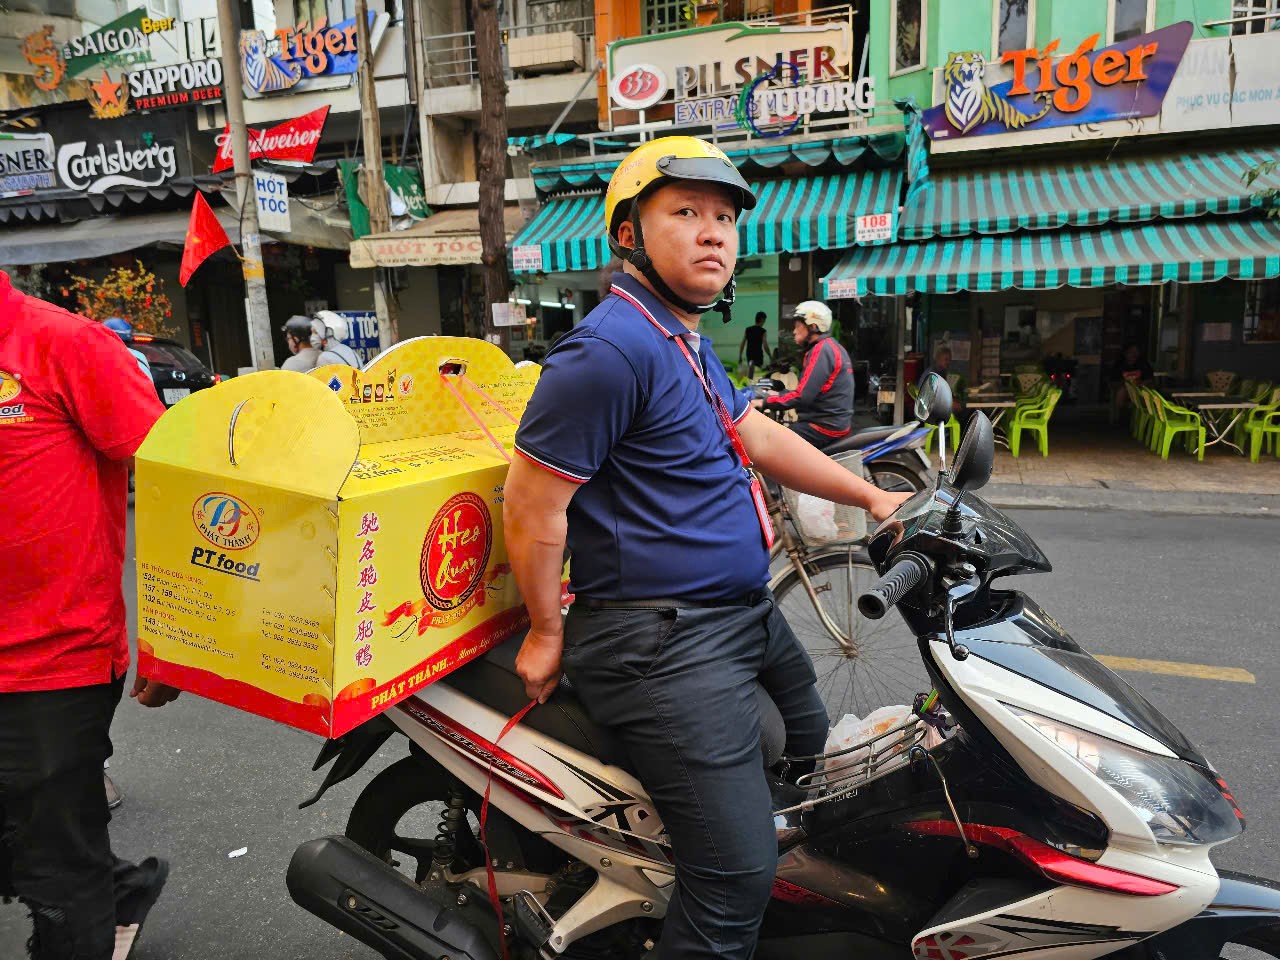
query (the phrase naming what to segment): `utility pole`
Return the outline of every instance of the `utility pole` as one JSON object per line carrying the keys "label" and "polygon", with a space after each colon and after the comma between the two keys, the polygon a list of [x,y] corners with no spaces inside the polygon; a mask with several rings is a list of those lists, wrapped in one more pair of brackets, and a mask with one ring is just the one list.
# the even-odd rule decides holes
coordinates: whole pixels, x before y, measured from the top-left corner
{"label": "utility pole", "polygon": [[[390,215],[382,159],[382,137],[376,96],[371,35],[369,27],[366,0],[357,0],[356,9],[357,35],[358,81],[362,120],[362,137],[364,144],[364,159],[359,172],[359,192],[368,210],[370,234],[386,233],[390,228]],[[373,288],[379,331],[380,348],[385,349],[399,341],[397,316],[384,284],[385,270],[375,265]]]}
{"label": "utility pole", "polygon": [[239,49],[240,23],[234,0],[218,0],[218,14],[223,72],[224,99],[233,155],[237,201],[241,216],[241,261],[246,290],[247,318],[253,364],[258,371],[276,367],[260,239],[256,195],[251,169],[247,130],[245,120]]}
{"label": "utility pole", "polygon": [[479,132],[479,193],[478,214],[481,238],[485,305],[481,328],[486,331],[493,330],[492,304],[509,302],[510,288],[506,250],[505,201],[507,129],[506,100],[508,89],[504,72],[502,43],[499,24],[500,12],[499,0],[471,0],[481,101]]}

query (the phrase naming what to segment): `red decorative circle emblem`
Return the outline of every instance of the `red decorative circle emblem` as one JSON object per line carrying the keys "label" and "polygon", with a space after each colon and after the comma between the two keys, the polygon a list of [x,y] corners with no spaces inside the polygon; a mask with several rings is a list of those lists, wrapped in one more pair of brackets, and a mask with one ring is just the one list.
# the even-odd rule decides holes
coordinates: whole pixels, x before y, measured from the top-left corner
{"label": "red decorative circle emblem", "polygon": [[436,514],[427,532],[421,553],[420,570],[421,585],[426,599],[436,610],[449,611],[463,604],[481,584],[492,548],[492,524],[488,507],[482,498],[472,493],[460,493],[449,499]]}
{"label": "red decorative circle emblem", "polygon": [[667,94],[668,84],[664,73],[658,66],[651,64],[636,64],[613,79],[611,94],[614,101],[626,109],[639,110],[654,105]]}

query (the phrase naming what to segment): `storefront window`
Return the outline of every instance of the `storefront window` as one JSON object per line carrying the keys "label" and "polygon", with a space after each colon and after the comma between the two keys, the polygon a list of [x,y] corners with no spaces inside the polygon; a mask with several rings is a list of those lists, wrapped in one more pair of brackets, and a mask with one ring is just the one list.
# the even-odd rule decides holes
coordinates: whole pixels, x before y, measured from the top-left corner
{"label": "storefront window", "polygon": [[1262,17],[1232,24],[1232,35],[1240,35],[1258,33],[1280,29],[1280,0],[1234,0],[1232,7],[1232,18],[1256,17],[1263,14],[1277,14],[1276,19]]}
{"label": "storefront window", "polygon": [[1280,342],[1280,280],[1246,281],[1245,307],[1243,327],[1243,341],[1247,343]]}
{"label": "storefront window", "polygon": [[926,52],[925,43],[926,17],[924,0],[892,0],[891,7],[892,16],[891,31],[893,46],[893,74],[915,70],[924,66]]}
{"label": "storefront window", "polygon": [[1147,31],[1149,11],[1151,0],[1112,0],[1112,41],[1116,42],[1138,36]]}
{"label": "storefront window", "polygon": [[1034,19],[1034,0],[994,0],[995,34],[995,54],[997,58],[1007,51],[1023,50],[1032,46]]}

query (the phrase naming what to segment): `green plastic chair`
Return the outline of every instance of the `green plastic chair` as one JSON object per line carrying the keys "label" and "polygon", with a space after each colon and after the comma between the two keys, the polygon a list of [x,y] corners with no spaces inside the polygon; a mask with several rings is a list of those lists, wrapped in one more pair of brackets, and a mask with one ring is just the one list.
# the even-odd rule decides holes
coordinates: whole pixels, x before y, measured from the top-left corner
{"label": "green plastic chair", "polygon": [[1247,379],[1239,381],[1230,395],[1239,398],[1249,400],[1256,388],[1256,381],[1252,379]]}
{"label": "green plastic chair", "polygon": [[1138,388],[1133,381],[1126,379],[1122,381],[1130,401],[1130,431],[1133,438],[1138,439],[1146,434],[1148,427],[1147,419],[1149,415],[1147,408],[1139,393]]}
{"label": "green plastic chair", "polygon": [[1255,385],[1252,395],[1245,398],[1252,402],[1263,404],[1271,393],[1274,385],[1272,381],[1258,381]]}
{"label": "green plastic chair", "polygon": [[1134,388],[1141,406],[1138,440],[1154,452],[1156,448],[1156,437],[1162,427],[1157,411],[1156,402],[1151,398],[1155,390],[1135,383]]}
{"label": "green plastic chair", "polygon": [[1051,388],[1040,405],[1015,408],[1012,421],[1009,426],[1008,436],[1011,454],[1015,457],[1019,456],[1021,431],[1027,430],[1037,434],[1039,452],[1044,456],[1048,456],[1048,441],[1047,432],[1049,420],[1063,391],[1057,388]]}
{"label": "green plastic chair", "polygon": [[1152,395],[1161,423],[1157,442],[1161,457],[1167,461],[1173,440],[1179,434],[1187,433],[1186,448],[1188,452],[1196,452],[1198,461],[1203,461],[1204,456],[1206,429],[1200,414],[1196,412],[1172,403],[1152,390]]}
{"label": "green plastic chair", "polygon": [[1258,462],[1264,442],[1269,453],[1272,447],[1273,438],[1280,429],[1280,387],[1274,387],[1270,392],[1269,400],[1257,408],[1246,412],[1246,416],[1237,423],[1234,439],[1237,444],[1243,448],[1247,442],[1251,462]]}

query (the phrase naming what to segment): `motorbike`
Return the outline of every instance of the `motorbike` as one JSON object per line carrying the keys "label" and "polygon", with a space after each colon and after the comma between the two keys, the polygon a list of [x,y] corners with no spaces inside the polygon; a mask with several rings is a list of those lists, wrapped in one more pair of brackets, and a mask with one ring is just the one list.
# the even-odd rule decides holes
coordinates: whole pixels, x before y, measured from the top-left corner
{"label": "motorbike", "polygon": [[[923,447],[931,429],[915,419],[904,424],[872,427],[856,431],[830,444],[824,451],[831,457],[849,451],[860,451],[865,479],[882,489],[894,492],[917,492],[931,485],[934,475],[932,464]],[[770,392],[783,392],[785,388],[781,381],[762,379],[751,388],[753,398],[762,398]]]}
{"label": "motorbike", "polygon": [[[910,717],[864,742],[817,757],[784,757],[781,720],[762,689],[762,762],[773,793],[780,858],[755,957],[892,960],[1095,960],[1209,960],[1236,943],[1280,958],[1280,883],[1214,869],[1209,850],[1242,834],[1245,820],[1221,774],[1158,709],[1086,652],[1059,621],[1024,592],[996,586],[1006,575],[1051,572],[1050,561],[1026,532],[977,494],[992,472],[993,432],[985,415],[974,413],[949,471],[911,498],[874,532],[868,547],[880,578],[850,602],[873,620],[897,610],[912,631],[934,689],[920,692]],[[513,665],[518,638],[434,683],[322,750],[316,766],[334,762],[315,798],[362,767],[393,734],[407,738],[410,753],[375,776],[357,800],[344,835],[311,840],[298,848],[288,869],[288,888],[297,903],[388,958],[493,960],[507,952],[518,958],[640,958],[654,948],[674,878],[672,855],[660,818],[608,728],[591,722],[566,685],[512,726],[527,699]],[[941,378],[927,378],[916,407],[922,421],[944,424],[950,414],[950,394]],[[424,837],[420,818],[408,815],[425,803],[438,812]]]}

